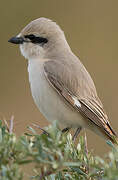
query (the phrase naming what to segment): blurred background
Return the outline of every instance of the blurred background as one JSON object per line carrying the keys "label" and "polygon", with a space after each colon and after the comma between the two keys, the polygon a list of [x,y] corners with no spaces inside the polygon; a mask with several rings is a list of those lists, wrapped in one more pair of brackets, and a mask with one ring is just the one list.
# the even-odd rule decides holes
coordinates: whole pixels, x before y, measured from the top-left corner
{"label": "blurred background", "polygon": [[[24,26],[34,19],[41,17],[47,17],[57,22],[64,31],[68,42],[71,47],[73,52],[78,56],[79,56],[82,62],[90,73],[95,83],[99,96],[103,103],[112,125],[118,134],[118,119],[117,115],[118,111],[118,44],[118,1],[104,0],[86,0],[70,1],[66,0],[62,1],[48,0],[45,1],[41,0],[36,1],[30,0],[22,0],[18,1],[14,0],[10,1],[5,0],[1,2],[0,13],[0,41],[1,39],[0,48],[0,119],[10,119],[13,114],[14,116],[14,131],[19,135],[23,134],[27,129],[27,126],[31,126],[34,123],[38,124],[42,127],[46,126],[48,123],[40,113],[33,101],[30,91],[28,80],[27,65],[27,61],[20,53],[19,46],[8,43],[9,38],[18,34]],[[94,134],[87,131],[89,149],[94,149],[94,153],[98,155],[105,155],[110,149],[102,139]]]}

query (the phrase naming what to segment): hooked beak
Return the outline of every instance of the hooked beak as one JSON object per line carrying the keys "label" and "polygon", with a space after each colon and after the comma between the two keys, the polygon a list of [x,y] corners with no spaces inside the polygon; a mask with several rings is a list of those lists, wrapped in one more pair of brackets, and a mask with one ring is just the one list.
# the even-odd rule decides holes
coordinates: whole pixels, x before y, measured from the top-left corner
{"label": "hooked beak", "polygon": [[17,37],[13,37],[8,40],[8,42],[15,44],[23,44],[25,41],[23,37],[19,37],[15,36]]}

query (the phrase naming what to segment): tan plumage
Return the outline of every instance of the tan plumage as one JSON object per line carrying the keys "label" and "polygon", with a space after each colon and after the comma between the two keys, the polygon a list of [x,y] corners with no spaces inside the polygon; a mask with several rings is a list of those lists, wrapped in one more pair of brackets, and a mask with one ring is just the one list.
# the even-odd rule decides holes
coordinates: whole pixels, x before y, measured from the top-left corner
{"label": "tan plumage", "polygon": [[[110,139],[113,143],[114,141],[113,136],[116,136],[115,132],[112,129],[108,120],[108,118],[103,108],[103,106],[99,98],[98,98],[95,86],[91,77],[83,65],[80,61],[72,52],[66,40],[63,32],[58,25],[54,22],[48,19],[44,18],[40,18],[33,21],[22,30],[20,34],[16,37],[18,43],[18,37],[19,39],[20,48],[22,53],[28,60],[28,64],[29,79],[31,87],[32,94],[35,102],[40,110],[49,121],[57,120],[61,123],[65,124],[65,127],[86,127],[90,129],[96,133],[102,136],[106,139]],[[15,43],[12,38],[10,41],[11,42]]]}
{"label": "tan plumage", "polygon": [[[103,108],[103,106],[97,95],[95,87],[91,78],[88,74],[88,76],[86,76],[87,71],[85,70],[87,69],[80,67],[83,66],[80,62],[75,64],[74,62],[73,65],[71,60],[71,65],[70,66],[66,66],[66,62],[54,61],[47,61],[49,62],[45,62],[44,66],[45,74],[47,78],[47,79],[55,89],[69,104],[84,116],[87,118],[86,121],[89,120],[88,124],[94,123],[94,125],[98,126],[99,130],[106,136],[108,136],[112,141],[112,136],[116,136],[115,132],[112,129],[109,122],[108,123],[108,118]],[[75,97],[80,102],[81,106],[81,107],[75,105],[72,97]],[[81,82],[79,78],[82,74],[85,76],[83,82]],[[78,78],[76,75],[74,78],[73,72],[77,72],[75,73],[78,74]],[[65,71],[63,67],[67,67]],[[62,78],[66,76],[67,75],[69,75],[65,78]],[[65,66],[63,64],[64,62]]]}

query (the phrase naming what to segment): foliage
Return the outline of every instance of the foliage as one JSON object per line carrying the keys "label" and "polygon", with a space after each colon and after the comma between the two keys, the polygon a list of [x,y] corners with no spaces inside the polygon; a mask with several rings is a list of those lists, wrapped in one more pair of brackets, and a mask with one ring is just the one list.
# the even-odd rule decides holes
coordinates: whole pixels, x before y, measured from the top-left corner
{"label": "foliage", "polygon": [[112,145],[112,150],[107,157],[105,161],[99,157],[93,157],[91,153],[87,151],[86,140],[84,137],[80,137],[77,147],[72,140],[72,136],[68,133],[62,133],[59,129],[56,123],[46,129],[46,133],[41,134],[37,134],[35,130],[29,127],[31,133],[20,137],[21,138],[16,138],[15,134],[14,134],[4,127],[0,121],[0,180],[23,180],[23,173],[20,168],[25,164],[26,165],[33,164],[34,166],[33,172],[36,174],[28,179],[41,180],[77,180],[118,180],[118,147],[113,146],[110,142],[111,147]]}

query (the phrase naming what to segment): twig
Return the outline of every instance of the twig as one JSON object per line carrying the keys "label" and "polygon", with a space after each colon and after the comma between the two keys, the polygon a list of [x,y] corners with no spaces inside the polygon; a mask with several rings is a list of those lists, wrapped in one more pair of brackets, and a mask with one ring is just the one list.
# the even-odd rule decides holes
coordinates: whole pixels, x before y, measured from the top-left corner
{"label": "twig", "polygon": [[45,177],[50,175],[54,172],[50,171],[48,171],[44,173],[39,177],[39,180],[41,180]]}
{"label": "twig", "polygon": [[9,132],[9,126],[6,120],[7,119],[3,119],[5,125],[8,132]]}
{"label": "twig", "polygon": [[85,150],[87,156],[88,154],[88,150],[87,141],[86,130],[85,132],[85,137],[84,135],[85,143]]}
{"label": "twig", "polygon": [[13,126],[14,116],[12,115],[10,120],[9,133],[11,134],[13,131]]}
{"label": "twig", "polygon": [[6,127],[6,128],[10,134],[13,132],[13,124],[14,116],[12,114],[10,121],[10,125],[8,125],[8,123],[6,119],[4,118],[3,120]]}

